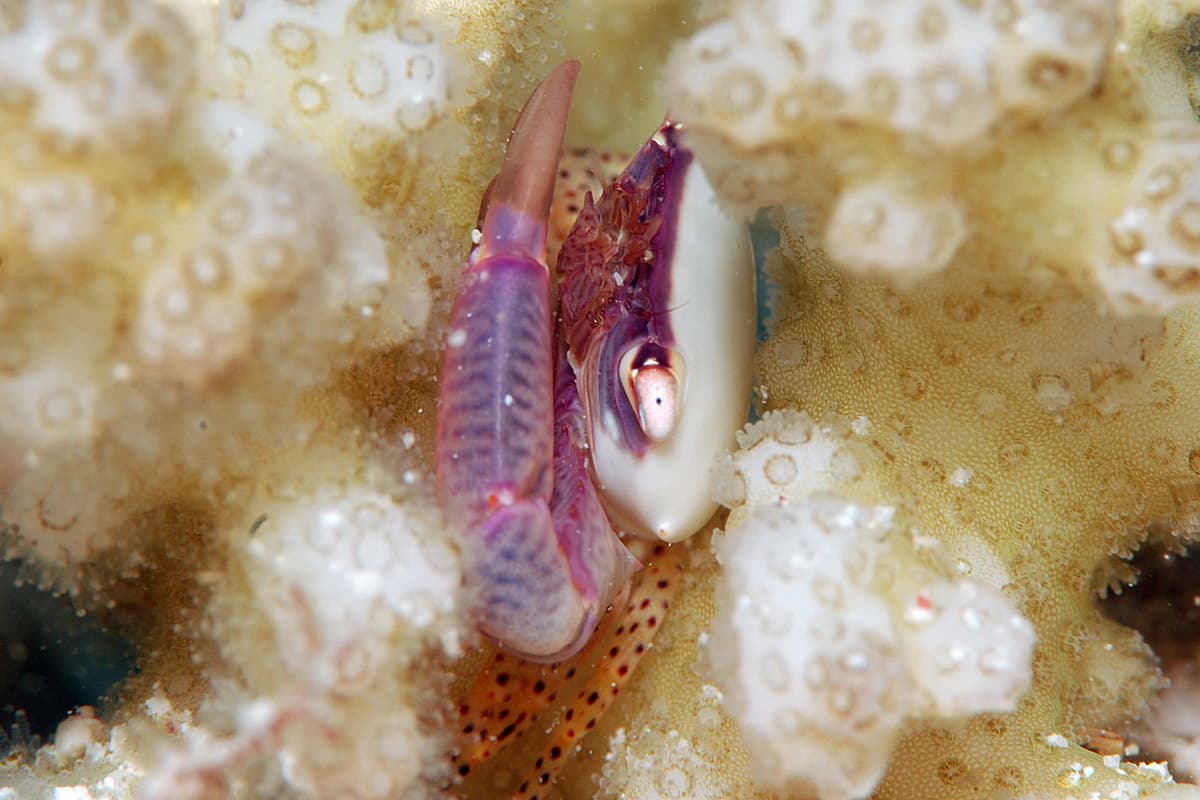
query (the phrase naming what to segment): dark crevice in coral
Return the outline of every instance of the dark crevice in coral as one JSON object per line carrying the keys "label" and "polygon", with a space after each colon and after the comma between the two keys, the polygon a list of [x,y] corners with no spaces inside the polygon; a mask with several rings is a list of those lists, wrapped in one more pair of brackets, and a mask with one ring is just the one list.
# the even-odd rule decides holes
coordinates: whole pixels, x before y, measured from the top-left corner
{"label": "dark crevice in coral", "polygon": [[126,678],[133,667],[133,648],[128,639],[105,625],[97,616],[78,614],[70,599],[40,589],[31,583],[19,583],[19,565],[4,562],[0,566],[0,757],[16,749],[28,749],[51,736],[60,722],[79,705],[100,705],[112,688]]}
{"label": "dark crevice in coral", "polygon": [[1193,545],[1182,551],[1157,544],[1146,544],[1130,560],[1138,575],[1136,583],[1102,600],[1101,607],[1104,614],[1113,620],[1139,631],[1156,653],[1166,661],[1182,656],[1191,657],[1200,643],[1200,544]]}

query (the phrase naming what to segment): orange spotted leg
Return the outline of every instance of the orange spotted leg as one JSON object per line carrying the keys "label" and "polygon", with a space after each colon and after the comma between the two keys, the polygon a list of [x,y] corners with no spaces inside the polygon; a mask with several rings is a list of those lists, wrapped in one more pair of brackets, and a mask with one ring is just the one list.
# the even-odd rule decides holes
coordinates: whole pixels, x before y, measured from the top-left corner
{"label": "orange spotted leg", "polygon": [[556,701],[562,688],[574,679],[579,668],[595,661],[598,648],[611,637],[628,596],[627,588],[615,601],[613,610],[603,616],[601,624],[584,650],[566,661],[549,664],[533,662],[499,651],[483,669],[473,683],[467,696],[458,707],[459,727],[463,740],[461,748],[453,757],[459,775],[465,777],[474,768],[492,758],[519,739],[545,708]]}
{"label": "orange spotted leg", "polygon": [[608,649],[601,657],[592,676],[584,685],[573,702],[562,710],[554,726],[549,743],[513,796],[514,800],[545,800],[556,778],[579,743],[593,728],[630,679],[638,663],[652,645],[652,641],[667,612],[681,579],[686,555],[683,547],[657,544],[627,602],[624,615],[619,619],[611,640],[604,640]]}

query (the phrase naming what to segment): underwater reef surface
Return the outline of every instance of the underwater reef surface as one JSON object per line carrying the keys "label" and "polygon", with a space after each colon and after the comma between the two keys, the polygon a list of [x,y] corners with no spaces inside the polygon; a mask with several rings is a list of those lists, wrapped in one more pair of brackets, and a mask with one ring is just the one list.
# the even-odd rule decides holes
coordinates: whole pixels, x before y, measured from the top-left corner
{"label": "underwater reef surface", "polygon": [[756,417],[713,467],[713,496],[726,508],[676,553],[686,564],[671,610],[631,683],[573,753],[556,789],[566,798],[1197,798],[1200,754],[1194,543],[1200,531],[1200,280],[1200,3],[1141,0],[931,0],[893,3],[772,0],[356,0],[17,0],[0,8],[0,543],[21,581],[63,598],[130,641],[137,666],[101,703],[66,717],[43,743],[23,734],[0,766],[0,799],[494,797],[507,792],[547,743],[537,728],[488,767],[487,780],[457,780],[454,705],[484,661],[463,586],[460,543],[432,500],[432,459],[438,353],[482,194],[500,162],[511,123],[532,87],[564,56],[584,61],[567,143],[633,150],[669,109],[730,211],[771,226],[767,323],[757,355]]}

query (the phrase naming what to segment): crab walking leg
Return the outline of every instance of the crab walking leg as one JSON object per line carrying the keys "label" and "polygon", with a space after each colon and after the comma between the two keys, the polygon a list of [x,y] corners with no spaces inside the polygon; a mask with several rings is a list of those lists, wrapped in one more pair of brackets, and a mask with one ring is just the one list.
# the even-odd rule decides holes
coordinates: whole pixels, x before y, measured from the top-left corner
{"label": "crab walking leg", "polygon": [[458,723],[463,742],[453,757],[458,774],[464,777],[474,768],[496,755],[520,737],[547,705],[554,702],[563,681],[561,663],[543,664],[520,659],[499,651],[480,673],[458,709]]}
{"label": "crab walking leg", "polygon": [[593,728],[633,675],[640,660],[650,648],[681,581],[686,556],[683,546],[655,545],[653,554],[620,614],[615,619],[617,626],[592,675],[580,690],[573,702],[562,711],[553,728],[551,739],[513,796],[513,800],[547,800],[555,780],[580,742]]}
{"label": "crab walking leg", "polygon": [[566,119],[579,63],[567,62],[555,69],[532,94],[514,128],[504,165],[490,187],[480,244],[471,254],[461,290],[454,303],[442,368],[437,430],[436,478],[439,501],[448,515],[467,532],[466,576],[481,605],[481,629],[513,652],[535,660],[555,661],[578,650],[587,640],[603,607],[629,574],[630,566],[620,558],[611,528],[598,529],[589,511],[567,508],[552,498],[554,479],[553,379],[549,270],[545,262],[546,226]]}
{"label": "crab walking leg", "polygon": [[481,672],[458,709],[462,746],[453,757],[458,774],[465,777],[474,768],[494,757],[521,738],[545,709],[555,703],[563,687],[572,681],[580,669],[586,669],[597,660],[597,648],[604,647],[626,607],[625,593],[614,602],[585,648],[567,660],[550,664],[532,662],[499,652]]}

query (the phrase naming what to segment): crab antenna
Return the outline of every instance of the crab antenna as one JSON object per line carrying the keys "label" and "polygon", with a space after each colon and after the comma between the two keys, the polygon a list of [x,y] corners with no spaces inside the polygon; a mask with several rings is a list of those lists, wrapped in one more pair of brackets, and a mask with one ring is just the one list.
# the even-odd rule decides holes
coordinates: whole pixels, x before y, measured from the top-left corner
{"label": "crab antenna", "polygon": [[509,140],[504,163],[489,189],[488,204],[480,246],[471,257],[476,260],[501,252],[520,252],[544,263],[547,221],[554,190],[558,166],[573,89],[580,65],[578,61],[568,60],[556,67],[533,92],[518,117]]}

